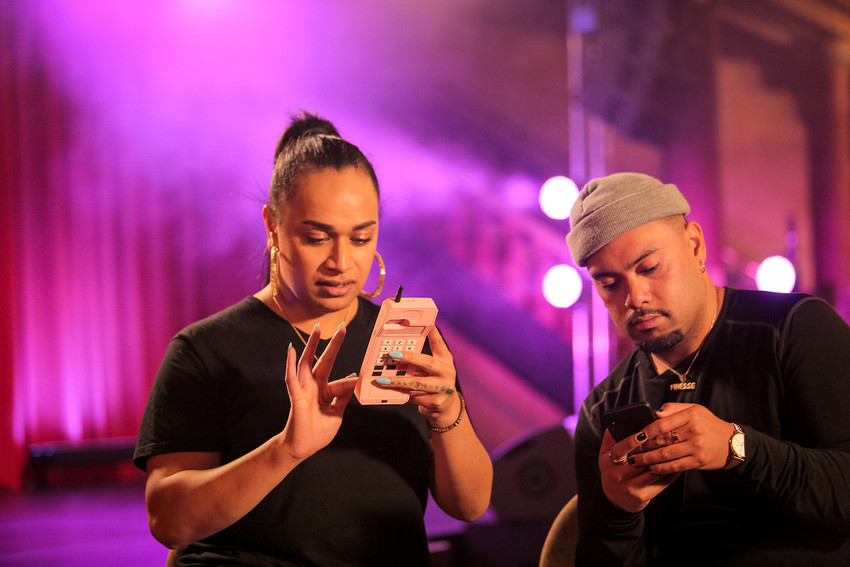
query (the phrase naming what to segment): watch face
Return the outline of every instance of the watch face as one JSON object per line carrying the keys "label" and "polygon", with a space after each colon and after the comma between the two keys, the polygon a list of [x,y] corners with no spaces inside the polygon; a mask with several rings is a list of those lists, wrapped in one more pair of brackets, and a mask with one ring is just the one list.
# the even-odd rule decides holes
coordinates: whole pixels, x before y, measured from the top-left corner
{"label": "watch face", "polygon": [[731,442],[732,448],[736,455],[740,457],[745,457],[745,450],[744,435],[740,434],[733,435]]}

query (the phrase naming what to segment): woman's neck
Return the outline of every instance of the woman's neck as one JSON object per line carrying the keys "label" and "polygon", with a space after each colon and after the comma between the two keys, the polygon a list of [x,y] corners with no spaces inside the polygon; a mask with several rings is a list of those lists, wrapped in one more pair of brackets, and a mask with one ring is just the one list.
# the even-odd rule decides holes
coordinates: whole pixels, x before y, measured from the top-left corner
{"label": "woman's neck", "polygon": [[342,322],[348,324],[355,316],[358,309],[358,301],[356,297],[345,309],[320,313],[311,312],[294,298],[288,301],[279,296],[276,298],[272,296],[270,286],[266,286],[255,295],[260,301],[302,333],[309,335],[316,324],[320,324],[321,338],[330,339]]}

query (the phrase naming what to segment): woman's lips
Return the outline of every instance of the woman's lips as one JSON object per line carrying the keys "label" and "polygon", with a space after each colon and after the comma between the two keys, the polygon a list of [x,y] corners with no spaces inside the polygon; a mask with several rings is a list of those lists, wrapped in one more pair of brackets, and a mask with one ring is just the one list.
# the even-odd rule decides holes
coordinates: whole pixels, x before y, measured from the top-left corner
{"label": "woman's lips", "polygon": [[344,282],[319,282],[318,284],[320,288],[330,295],[336,297],[346,295],[349,291],[354,282],[351,281]]}

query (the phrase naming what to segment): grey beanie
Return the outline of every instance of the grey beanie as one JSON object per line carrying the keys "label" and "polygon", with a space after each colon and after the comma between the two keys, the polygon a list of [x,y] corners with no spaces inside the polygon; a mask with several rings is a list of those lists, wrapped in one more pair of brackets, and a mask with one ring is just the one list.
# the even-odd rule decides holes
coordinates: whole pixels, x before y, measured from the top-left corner
{"label": "grey beanie", "polygon": [[687,215],[690,211],[689,205],[675,185],[664,183],[650,176],[638,173],[617,173],[589,181],[579,194],[571,210],[570,218],[571,230],[567,236],[567,242],[574,260],[578,266],[585,267],[589,257],[617,237],[645,223],[675,215]]}

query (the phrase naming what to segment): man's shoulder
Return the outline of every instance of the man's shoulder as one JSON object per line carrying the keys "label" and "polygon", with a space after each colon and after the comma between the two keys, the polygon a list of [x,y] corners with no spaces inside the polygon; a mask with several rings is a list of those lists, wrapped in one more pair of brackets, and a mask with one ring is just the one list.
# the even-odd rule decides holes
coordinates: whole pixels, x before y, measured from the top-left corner
{"label": "man's shoulder", "polygon": [[754,290],[748,290],[727,288],[726,295],[727,304],[726,311],[726,318],[731,320],[778,323],[784,319],[800,305],[812,301],[819,301],[816,297],[803,293],[782,293]]}

